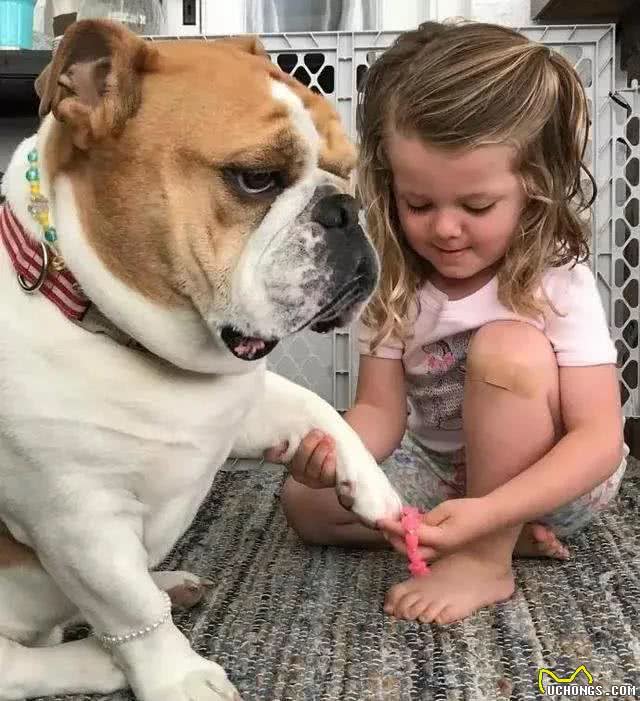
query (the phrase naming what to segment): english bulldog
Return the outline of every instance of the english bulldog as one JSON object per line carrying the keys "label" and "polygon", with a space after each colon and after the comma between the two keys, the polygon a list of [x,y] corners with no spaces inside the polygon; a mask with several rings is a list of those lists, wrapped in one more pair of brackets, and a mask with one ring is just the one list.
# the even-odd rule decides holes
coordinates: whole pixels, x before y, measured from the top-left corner
{"label": "english bulldog", "polygon": [[[379,266],[374,249],[358,223],[357,209],[344,180],[354,165],[354,151],[329,103],[274,67],[256,39],[148,43],[113,22],[84,20],[71,26],[37,85],[42,119],[39,131],[16,148],[2,184],[6,200],[0,219],[0,646],[0,700],[89,692],[107,693],[129,685],[140,701],[218,701],[240,698],[221,666],[196,654],[173,623],[167,593],[189,575],[153,571],[192,522],[221,465],[231,455],[258,457],[269,447],[288,442],[288,460],[308,430],[316,427],[336,437],[338,490],[353,499],[353,511],[368,523],[400,513],[400,499],[355,433],[333,408],[313,393],[266,370],[266,357],[280,339],[306,328],[323,333],[353,320],[376,286]],[[92,627],[91,637],[63,644],[61,627],[78,616]]]}

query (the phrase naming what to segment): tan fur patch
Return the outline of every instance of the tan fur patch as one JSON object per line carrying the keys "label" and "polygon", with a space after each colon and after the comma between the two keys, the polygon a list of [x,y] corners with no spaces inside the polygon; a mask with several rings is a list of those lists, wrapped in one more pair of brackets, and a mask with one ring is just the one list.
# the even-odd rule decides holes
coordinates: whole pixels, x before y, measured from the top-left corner
{"label": "tan fur patch", "polygon": [[327,100],[303,86],[299,81],[272,64],[270,68],[270,73],[273,77],[286,83],[301,99],[306,108],[311,112],[314,122],[322,140],[322,147],[320,157],[320,167],[343,178],[347,178],[355,165],[356,159],[356,149],[346,135],[338,114]]}

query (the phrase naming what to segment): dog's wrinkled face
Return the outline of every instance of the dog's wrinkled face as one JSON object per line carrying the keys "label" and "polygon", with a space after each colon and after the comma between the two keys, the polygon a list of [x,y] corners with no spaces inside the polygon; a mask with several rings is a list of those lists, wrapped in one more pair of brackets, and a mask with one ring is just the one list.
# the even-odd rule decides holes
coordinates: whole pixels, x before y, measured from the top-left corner
{"label": "dog's wrinkled face", "polygon": [[247,361],[265,356],[281,338],[306,327],[323,332],[348,322],[357,314],[377,283],[378,262],[372,246],[359,226],[355,201],[345,193],[346,179],[354,164],[354,149],[345,136],[333,107],[273,65],[255,40],[249,38],[211,42],[145,42],[115,24],[90,20],[73,25],[38,85],[43,116],[51,110],[61,125],[48,147],[47,159],[54,172],[65,172],[72,180],[84,232],[104,265],[129,287],[157,305],[176,310],[194,310],[233,355]]}

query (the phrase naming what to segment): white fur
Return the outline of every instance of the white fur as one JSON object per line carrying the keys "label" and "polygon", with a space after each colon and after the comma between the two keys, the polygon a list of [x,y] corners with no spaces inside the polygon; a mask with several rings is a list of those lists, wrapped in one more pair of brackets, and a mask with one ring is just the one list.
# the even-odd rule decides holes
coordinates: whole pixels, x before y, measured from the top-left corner
{"label": "white fur", "polygon": [[[51,648],[49,657],[15,643],[47,639],[47,628],[62,624],[75,609],[99,632],[118,633],[143,627],[159,618],[162,608],[160,589],[148,571],[162,559],[192,521],[220,466],[231,452],[256,456],[285,438],[293,451],[313,426],[336,437],[339,481],[350,481],[355,513],[370,521],[399,511],[399,499],[356,435],[331,407],[312,393],[265,370],[265,364],[234,361],[193,314],[161,309],[121,283],[94,254],[81,227],[70,181],[61,175],[52,185],[52,197],[62,253],[88,295],[117,324],[173,363],[120,346],[110,338],[88,332],[66,319],[46,298],[21,292],[4,246],[0,248],[0,519],[16,539],[34,548],[48,573],[27,574],[21,569],[0,570],[0,700],[47,694],[113,690],[125,683],[109,654],[90,640]],[[145,637],[115,648],[113,656],[140,701],[219,701],[237,698],[221,667],[197,655],[171,621]],[[23,174],[32,139],[20,145],[8,170],[5,188],[12,208],[27,227],[28,186]],[[279,235],[278,222],[288,221],[309,195],[303,184],[284,195],[265,220],[260,236]],[[258,260],[262,244],[257,241],[249,259]],[[251,281],[245,265],[239,289]],[[309,129],[297,106],[300,129]],[[46,119],[38,140],[47,136]],[[313,150],[313,138],[304,132]]]}
{"label": "white fur", "polygon": [[271,93],[275,100],[282,102],[287,106],[291,124],[300,137],[302,143],[306,146],[309,157],[307,169],[309,175],[319,161],[320,137],[316,129],[311,116],[306,110],[302,101],[285,82],[277,80],[271,80]]}
{"label": "white fur", "polygon": [[[306,165],[295,185],[287,189],[277,198],[244,250],[236,269],[232,285],[232,317],[244,320],[247,332],[260,330],[266,337],[280,338],[283,334],[268,291],[274,280],[265,276],[265,271],[272,272],[264,264],[266,258],[286,243],[292,227],[311,199],[317,188],[332,181],[330,175],[318,169],[320,139],[312,120],[299,97],[284,82],[272,80],[273,97],[287,106],[292,127],[301,142],[307,149],[305,156]],[[291,266],[286,270],[280,269],[277,274],[282,277],[286,276],[288,286],[299,285],[304,278],[305,266]],[[299,303],[304,300],[298,295]]]}

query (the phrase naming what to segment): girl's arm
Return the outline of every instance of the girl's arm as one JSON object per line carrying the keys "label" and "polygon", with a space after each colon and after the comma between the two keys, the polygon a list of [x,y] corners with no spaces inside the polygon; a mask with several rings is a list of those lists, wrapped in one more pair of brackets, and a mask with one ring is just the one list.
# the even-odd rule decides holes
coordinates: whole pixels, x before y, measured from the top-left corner
{"label": "girl's arm", "polygon": [[[356,398],[353,406],[343,417],[358,436],[375,461],[379,463],[388,457],[400,443],[404,433],[407,416],[404,371],[401,359],[381,358],[363,355],[360,364]],[[325,434],[316,427],[308,433],[300,443],[289,465],[290,474],[297,482],[316,489],[336,486],[336,457],[334,436]],[[273,462],[284,462],[289,445],[287,441],[266,451],[265,458]]]}
{"label": "girl's arm", "polygon": [[618,381],[614,364],[584,367],[561,367],[559,371],[561,410],[566,434],[544,457],[522,472],[484,497],[488,510],[495,510],[496,527],[509,526],[534,520],[586,493],[613,474],[622,460],[623,426]]}
{"label": "girl's arm", "polygon": [[407,419],[406,391],[403,365],[401,360],[361,355],[356,396],[354,405],[345,415],[345,419],[358,434],[366,447],[376,460],[380,462],[387,458],[400,444],[405,430]]}

